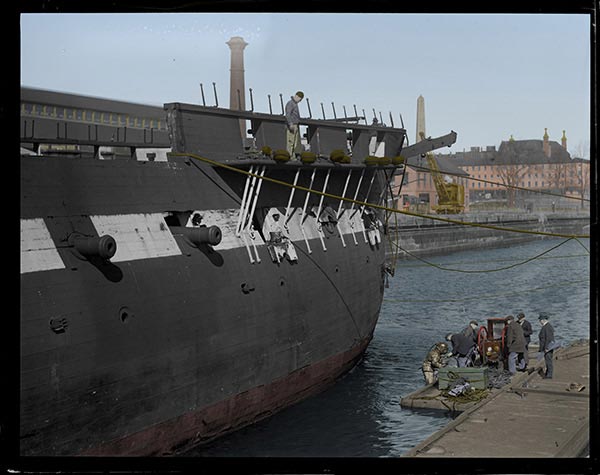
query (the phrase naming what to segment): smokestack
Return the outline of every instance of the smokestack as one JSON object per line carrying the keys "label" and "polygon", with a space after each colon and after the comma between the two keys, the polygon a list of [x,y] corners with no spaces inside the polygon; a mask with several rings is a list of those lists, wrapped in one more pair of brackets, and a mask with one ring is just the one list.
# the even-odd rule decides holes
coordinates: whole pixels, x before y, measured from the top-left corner
{"label": "smokestack", "polygon": [[566,132],[567,131],[563,130],[563,135],[561,139],[561,144],[562,146],[566,151],[567,147],[567,143]]}
{"label": "smokestack", "polygon": [[[245,110],[245,92],[244,69],[244,61],[243,54],[244,48],[249,44],[244,41],[242,37],[232,37],[226,44],[230,47],[231,53],[230,80],[230,109],[235,110]],[[245,121],[240,120],[240,129],[242,138],[246,138]]]}
{"label": "smokestack", "polygon": [[424,99],[422,95],[420,95],[417,100],[417,110],[416,133],[416,138],[415,143],[421,141],[421,135],[425,136],[425,112]]}

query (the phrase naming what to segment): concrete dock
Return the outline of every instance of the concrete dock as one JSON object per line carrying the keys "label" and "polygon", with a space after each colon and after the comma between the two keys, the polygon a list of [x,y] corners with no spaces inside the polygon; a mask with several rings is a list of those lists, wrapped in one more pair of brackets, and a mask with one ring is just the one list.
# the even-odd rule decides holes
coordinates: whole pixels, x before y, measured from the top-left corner
{"label": "concrete dock", "polygon": [[[509,384],[500,389],[492,391],[486,398],[463,409],[462,413],[444,427],[407,452],[403,457],[576,457],[583,457],[589,442],[589,387],[590,383],[589,342],[583,341],[555,351],[554,379],[543,379],[537,371],[530,373],[519,373],[512,378]],[[532,355],[529,366],[539,369],[544,365]],[[433,394],[434,387],[428,385],[421,394]]]}

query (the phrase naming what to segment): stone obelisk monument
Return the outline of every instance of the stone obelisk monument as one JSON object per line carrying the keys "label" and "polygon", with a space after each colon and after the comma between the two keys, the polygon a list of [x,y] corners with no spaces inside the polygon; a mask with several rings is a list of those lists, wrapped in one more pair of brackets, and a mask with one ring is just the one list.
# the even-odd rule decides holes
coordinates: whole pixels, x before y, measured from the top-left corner
{"label": "stone obelisk monument", "polygon": [[[232,37],[226,44],[230,47],[231,53],[230,80],[230,109],[235,110],[245,110],[245,92],[244,69],[244,62],[243,51],[248,44],[240,37]],[[246,133],[245,120],[240,120],[240,130],[242,139],[246,138]]]}
{"label": "stone obelisk monument", "polygon": [[420,95],[417,100],[417,107],[416,130],[416,136],[415,143],[421,141],[421,135],[425,136],[426,131],[425,130],[425,108],[424,99],[422,95]]}

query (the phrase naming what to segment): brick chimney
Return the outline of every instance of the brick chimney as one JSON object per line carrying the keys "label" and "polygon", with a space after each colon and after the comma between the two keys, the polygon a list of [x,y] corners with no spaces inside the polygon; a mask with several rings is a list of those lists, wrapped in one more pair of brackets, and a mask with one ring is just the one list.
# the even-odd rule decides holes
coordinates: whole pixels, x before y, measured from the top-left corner
{"label": "brick chimney", "polygon": [[[232,37],[226,44],[230,47],[231,53],[230,82],[230,109],[235,110],[245,110],[245,91],[244,68],[244,59],[243,52],[247,44],[241,37]],[[245,120],[240,120],[240,130],[242,139],[246,136],[245,124]]]}
{"label": "brick chimney", "polygon": [[547,132],[547,128],[545,128],[545,132],[543,138],[543,151],[546,156],[546,157],[550,157],[550,153],[551,153],[550,149],[549,140],[549,136]]}
{"label": "brick chimney", "polygon": [[565,132],[565,130],[563,130],[563,135],[561,139],[561,144],[562,146],[566,151],[567,147],[567,140]]}

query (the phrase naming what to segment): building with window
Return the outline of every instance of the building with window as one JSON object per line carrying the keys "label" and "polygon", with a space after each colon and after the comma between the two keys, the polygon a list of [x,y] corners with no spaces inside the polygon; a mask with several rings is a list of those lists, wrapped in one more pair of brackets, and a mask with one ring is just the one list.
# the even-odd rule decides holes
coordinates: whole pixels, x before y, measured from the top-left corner
{"label": "building with window", "polygon": [[[564,132],[560,143],[550,140],[546,129],[542,140],[515,140],[511,138],[501,143],[497,150],[495,146],[473,147],[468,151],[436,156],[438,163],[448,171],[458,169],[464,174],[458,180],[465,188],[465,209],[473,209],[495,203],[498,208],[519,209],[546,208],[557,206],[570,208],[581,206],[590,196],[590,161],[579,158],[572,158],[566,148],[566,137]],[[402,189],[401,195],[405,194],[419,196],[424,192],[421,183],[431,184],[431,177],[419,176],[415,184],[414,172],[407,166],[408,179]],[[574,200],[536,193],[541,191],[583,199],[580,203]],[[424,170],[420,170],[421,176],[428,173]],[[414,163],[416,159],[409,159],[409,163]],[[423,166],[427,167],[425,159]]]}

